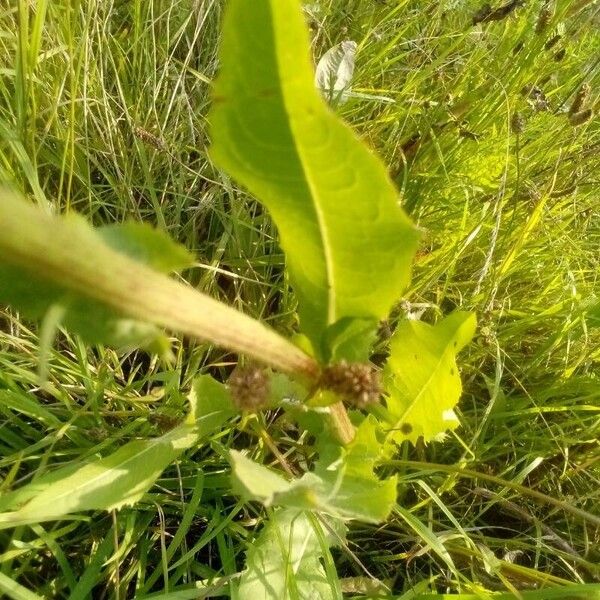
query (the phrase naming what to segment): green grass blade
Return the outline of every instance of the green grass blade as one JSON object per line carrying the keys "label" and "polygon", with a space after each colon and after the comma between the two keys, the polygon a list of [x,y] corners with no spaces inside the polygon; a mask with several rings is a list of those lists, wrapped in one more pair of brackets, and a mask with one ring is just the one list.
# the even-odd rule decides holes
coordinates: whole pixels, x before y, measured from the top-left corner
{"label": "green grass blade", "polygon": [[[596,600],[600,599],[600,584],[582,584],[578,585],[571,585],[559,588],[548,588],[541,590],[519,592],[522,600]],[[489,592],[491,593],[473,594],[427,594],[415,596],[414,600],[482,600],[482,598],[489,598],[489,600],[515,600],[516,596],[512,593],[506,592],[497,593]]]}
{"label": "green grass blade", "polygon": [[90,592],[97,583],[101,576],[102,569],[113,549],[114,541],[113,530],[111,529],[106,537],[98,546],[94,553],[90,558],[84,571],[70,595],[68,600],[85,600],[90,597]]}
{"label": "green grass blade", "polygon": [[42,597],[25,588],[7,576],[0,572],[0,591],[7,595],[7,597],[11,598],[14,600],[42,600]]}

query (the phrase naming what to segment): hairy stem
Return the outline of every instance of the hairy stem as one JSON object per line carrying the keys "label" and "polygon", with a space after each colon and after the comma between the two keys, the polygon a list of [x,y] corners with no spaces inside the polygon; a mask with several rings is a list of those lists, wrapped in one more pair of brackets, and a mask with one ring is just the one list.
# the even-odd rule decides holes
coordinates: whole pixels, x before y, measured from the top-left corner
{"label": "hairy stem", "polygon": [[203,339],[253,357],[282,371],[313,379],[319,374],[317,362],[287,340],[263,324],[182,283],[169,278],[107,246],[86,222],[78,217],[59,217],[50,215],[19,199],[6,190],[0,190],[0,262],[14,266],[77,294],[101,302],[122,315],[145,321],[196,338]]}

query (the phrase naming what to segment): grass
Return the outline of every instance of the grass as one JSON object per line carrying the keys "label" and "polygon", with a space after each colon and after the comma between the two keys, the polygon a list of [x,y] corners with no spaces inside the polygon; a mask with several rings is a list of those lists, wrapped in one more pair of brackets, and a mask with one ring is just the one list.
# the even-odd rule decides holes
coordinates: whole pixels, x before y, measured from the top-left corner
{"label": "grass", "polygon": [[[381,335],[409,311],[429,320],[458,306],[478,312],[479,336],[461,357],[464,395],[460,405],[461,428],[443,443],[401,448],[397,460],[382,467],[401,474],[397,511],[386,526],[353,525],[346,544],[331,557],[345,587],[364,595],[369,579],[380,579],[401,599],[428,592],[463,593],[456,598],[487,597],[483,590],[528,591],[528,598],[556,585],[552,598],[592,598],[598,587],[562,592],[559,586],[599,582],[600,428],[600,334],[585,312],[600,296],[599,130],[597,118],[574,127],[567,112],[584,80],[592,86],[588,106],[598,106],[600,40],[595,32],[600,16],[596,3],[558,0],[552,22],[537,34],[540,3],[529,3],[504,20],[472,26],[475,2],[327,0],[310,4],[315,57],[344,38],[359,42],[354,90],[394,98],[393,105],[356,98],[338,110],[383,157],[411,215],[425,233],[411,286]],[[36,201],[60,211],[78,210],[99,224],[133,218],[156,224],[193,251],[199,262],[185,276],[193,285],[290,335],[296,326],[295,300],[287,284],[282,253],[267,213],[209,163],[206,121],[222,5],[215,1],[16,2],[0,8],[0,178],[13,182]],[[98,514],[0,532],[0,591],[10,598],[92,598],[199,597],[204,586],[214,594],[243,568],[244,553],[266,515],[230,494],[225,449],[254,446],[256,455],[274,462],[266,436],[293,460],[303,460],[303,446],[270,414],[251,426],[220,431],[204,449],[189,453],[166,471],[141,504],[114,514]],[[5,310],[0,315],[0,489],[2,493],[35,479],[48,469],[110,452],[126,441],[156,435],[185,411],[185,394],[198,371],[225,379],[237,357],[215,347],[173,339],[176,360],[170,367],[142,353],[118,354],[107,348],[90,348],[64,333],[48,357],[48,385],[38,386],[38,329]],[[524,120],[522,132],[510,130],[517,111]],[[174,595],[195,583],[197,591]],[[561,38],[547,50],[557,31]]]}

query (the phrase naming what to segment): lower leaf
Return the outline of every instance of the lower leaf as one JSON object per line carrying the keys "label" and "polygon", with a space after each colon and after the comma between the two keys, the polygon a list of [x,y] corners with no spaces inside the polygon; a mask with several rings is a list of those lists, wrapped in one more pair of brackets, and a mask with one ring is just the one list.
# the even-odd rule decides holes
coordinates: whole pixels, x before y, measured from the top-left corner
{"label": "lower leaf", "polygon": [[206,375],[195,380],[190,398],[191,410],[185,422],[158,438],[130,442],[105,458],[78,467],[71,465],[50,474],[17,491],[0,503],[5,508],[13,508],[17,505],[22,504],[17,510],[0,514],[0,529],[25,524],[59,519],[68,514],[89,510],[113,510],[138,502],[164,470],[180,453],[196,444],[200,438],[207,436],[224,423],[234,412],[225,387]]}
{"label": "lower leaf", "polygon": [[234,490],[247,499],[258,500],[266,506],[282,506],[305,510],[311,509],[342,519],[355,519],[363,521],[377,523],[386,519],[395,504],[397,480],[395,476],[382,481],[374,474],[374,467],[381,454],[381,445],[375,436],[378,425],[373,417],[367,417],[357,430],[354,440],[344,448],[332,441],[320,444],[320,457],[313,472],[307,473],[297,480],[289,481],[273,470],[252,461],[239,452],[231,451],[230,458]]}
{"label": "lower leaf", "polygon": [[341,593],[336,578],[333,582],[327,576],[321,560],[331,541],[319,521],[306,513],[291,509],[284,509],[274,513],[264,527],[257,539],[248,550],[245,570],[242,575],[238,592],[238,600],[328,600],[341,599]]}

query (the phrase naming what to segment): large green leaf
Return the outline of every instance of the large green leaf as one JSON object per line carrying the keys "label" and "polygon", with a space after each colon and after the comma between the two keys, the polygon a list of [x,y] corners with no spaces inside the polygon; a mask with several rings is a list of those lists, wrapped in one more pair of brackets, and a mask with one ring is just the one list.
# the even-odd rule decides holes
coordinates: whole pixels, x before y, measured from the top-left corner
{"label": "large green leaf", "polygon": [[346,317],[379,319],[385,316],[408,282],[411,262],[419,236],[399,205],[397,193],[378,158],[329,109],[314,86],[308,36],[299,0],[255,0],[250,4],[243,0],[231,0],[223,29],[220,57],[221,73],[215,84],[213,108],[209,116],[213,141],[211,155],[217,164],[227,171],[268,207],[278,228],[292,283],[298,298],[301,326],[322,358],[324,352],[322,336],[327,327]]}
{"label": "large green leaf", "polygon": [[116,345],[144,345],[158,350],[165,349],[165,337],[159,329],[163,327],[226,346],[235,351],[248,354],[283,370],[302,373],[314,376],[317,369],[315,362],[298,348],[259,322],[165,275],[169,271],[189,263],[189,255],[163,235],[144,226],[129,224],[95,230],[78,215],[54,216],[33,206],[6,189],[0,187],[0,303],[7,303],[34,318],[49,315],[45,323],[46,334],[58,325],[81,334],[88,341],[110,343]]}
{"label": "large green leaf", "polygon": [[454,409],[460,397],[462,387],[455,356],[471,339],[475,331],[476,321],[473,313],[455,312],[433,326],[419,321],[411,320],[401,321],[390,342],[390,355],[384,371],[385,388],[389,395],[387,400],[388,418],[390,426],[388,440],[401,441],[406,439],[415,442],[421,435],[426,442],[442,437],[447,430],[455,428],[458,424]]}
{"label": "large green leaf", "polygon": [[289,481],[275,471],[254,462],[237,451],[230,451],[234,489],[247,499],[258,500],[266,506],[276,505],[306,510],[312,509],[343,519],[354,519],[376,523],[386,519],[396,500],[396,476],[382,481],[374,474],[374,468],[381,454],[381,445],[375,436],[378,425],[374,418],[368,416],[357,430],[354,440],[346,448],[334,443],[321,444],[319,460],[314,471],[303,475],[300,479]]}
{"label": "large green leaf", "polygon": [[58,519],[68,514],[93,509],[111,510],[127,505],[132,505],[140,499],[164,469],[169,464],[185,449],[190,447],[196,441],[195,428],[191,425],[181,425],[159,438],[130,442],[109,456],[96,462],[87,464],[54,482],[17,511],[0,514],[0,528],[11,527],[18,525]]}
{"label": "large green leaf", "polygon": [[342,599],[338,586],[329,581],[321,561],[324,551],[323,544],[328,542],[328,537],[319,522],[305,513],[290,509],[284,509],[274,513],[263,528],[257,539],[249,548],[246,561],[246,568],[242,575],[238,592],[239,600],[327,600]]}
{"label": "large green leaf", "polygon": [[136,503],[150,487],[168,465],[183,451],[189,448],[218,428],[235,413],[225,387],[206,375],[195,380],[190,399],[192,408],[185,421],[161,437],[145,440],[136,440],[125,445],[112,454],[97,461],[77,466],[71,465],[50,474],[9,495],[8,499],[0,499],[3,508],[21,505],[16,511],[0,513],[0,529],[30,523],[59,519],[67,514],[89,510],[111,510]]}

